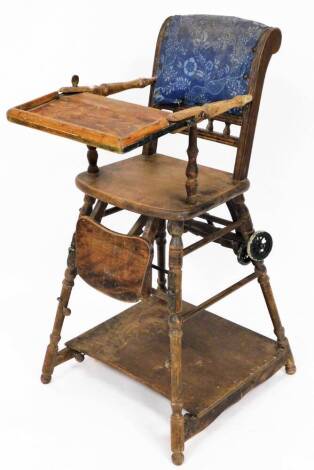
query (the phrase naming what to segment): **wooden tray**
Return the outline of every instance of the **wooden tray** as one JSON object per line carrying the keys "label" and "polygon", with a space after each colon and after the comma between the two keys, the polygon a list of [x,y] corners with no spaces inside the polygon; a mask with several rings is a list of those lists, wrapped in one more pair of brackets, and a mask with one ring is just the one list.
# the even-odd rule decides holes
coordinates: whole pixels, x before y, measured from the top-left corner
{"label": "wooden tray", "polygon": [[[276,372],[286,362],[285,351],[278,348],[276,342],[239,325],[204,310],[184,324],[183,331],[182,357],[183,377],[183,395],[184,407],[193,418],[186,427],[186,439],[198,432],[216,418],[223,410],[237,401],[250,390]],[[117,369],[165,396],[170,399],[170,376],[169,361],[170,357],[168,329],[168,306],[164,299],[153,295],[148,300],[143,301],[66,343],[67,348],[84,353]],[[183,301],[183,311],[190,310],[193,306]]]}
{"label": "wooden tray", "polygon": [[89,93],[83,93],[68,95],[63,95],[56,92],[47,95],[13,108],[7,112],[7,116],[10,121],[69,138],[97,147],[103,148],[120,153],[126,152],[162,135],[185,126],[184,122],[169,125],[166,117],[168,112],[97,95]]}

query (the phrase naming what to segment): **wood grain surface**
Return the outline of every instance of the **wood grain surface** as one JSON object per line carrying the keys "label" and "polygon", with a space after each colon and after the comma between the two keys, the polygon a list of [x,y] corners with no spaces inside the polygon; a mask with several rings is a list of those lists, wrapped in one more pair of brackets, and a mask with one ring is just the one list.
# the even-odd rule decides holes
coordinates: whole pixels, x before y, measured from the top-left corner
{"label": "wood grain surface", "polygon": [[76,238],[76,264],[79,275],[89,284],[98,290],[117,299],[125,301],[134,302],[146,296],[150,293],[152,250],[150,244],[144,239],[139,237],[123,235],[112,231],[104,227],[88,217],[81,217],[77,223]]}
{"label": "wood grain surface", "polygon": [[82,93],[70,95],[60,95],[56,93],[52,93],[46,96],[12,109],[8,111],[7,116],[9,120],[51,133],[83,142],[96,147],[106,148],[121,153],[127,147],[156,132],[169,126],[166,116],[170,113],[156,109],[88,93]]}
{"label": "wood grain surface", "polygon": [[[284,357],[276,342],[243,327],[203,310],[201,313],[183,325],[182,356],[183,404],[185,410],[200,418],[249,384],[254,383],[254,377],[260,377],[279,360],[279,366],[285,363]],[[166,301],[156,296],[151,296],[148,300],[141,302],[89,331],[68,342],[67,346],[108,364],[150,387],[170,399],[170,382],[168,320],[169,312]],[[194,307],[183,301],[183,313]]]}
{"label": "wood grain surface", "polygon": [[142,155],[126,159],[100,168],[97,177],[86,172],[79,174],[76,179],[76,184],[83,192],[116,206],[142,214],[175,220],[182,220],[187,219],[216,206],[247,190],[249,186],[249,180],[235,181],[230,173],[200,165],[198,167],[198,192],[193,205],[188,203],[186,199],[186,162],[181,160],[162,155],[156,154],[147,159],[143,159]]}

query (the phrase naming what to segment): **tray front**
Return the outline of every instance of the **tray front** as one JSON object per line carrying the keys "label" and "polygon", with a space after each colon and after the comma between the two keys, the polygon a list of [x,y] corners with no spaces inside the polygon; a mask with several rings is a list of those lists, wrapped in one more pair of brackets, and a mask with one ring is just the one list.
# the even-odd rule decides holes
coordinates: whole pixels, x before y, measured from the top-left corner
{"label": "tray front", "polygon": [[160,110],[122,101],[88,93],[81,93],[69,95],[59,95],[57,91],[45,96],[11,109],[7,112],[7,117],[11,121],[58,135],[80,141],[87,144],[121,153],[159,132],[167,133],[174,127],[169,125],[166,117],[168,113]]}

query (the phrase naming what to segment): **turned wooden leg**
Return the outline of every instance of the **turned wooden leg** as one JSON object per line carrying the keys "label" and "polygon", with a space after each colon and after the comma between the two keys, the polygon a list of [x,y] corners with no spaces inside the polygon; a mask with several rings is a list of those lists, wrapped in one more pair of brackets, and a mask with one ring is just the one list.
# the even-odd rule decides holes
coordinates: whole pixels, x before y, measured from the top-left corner
{"label": "turned wooden leg", "polygon": [[183,403],[182,384],[182,322],[179,315],[182,309],[182,295],[181,291],[182,269],[183,247],[182,240],[183,226],[183,222],[168,222],[168,230],[172,238],[171,239],[169,250],[169,284],[168,288],[169,306],[170,313],[169,318],[170,354],[171,384],[171,404],[172,408],[171,425],[171,440],[172,460],[174,464],[179,465],[183,463],[184,457],[184,418],[182,414]]}
{"label": "turned wooden leg", "polygon": [[[157,263],[160,268],[165,269],[166,244],[166,236],[165,221],[160,219],[160,223],[156,239],[157,251]],[[165,272],[159,271],[158,272],[158,286],[160,290],[165,291],[166,289],[166,279]]]}
{"label": "turned wooden leg", "polygon": [[188,157],[188,163],[186,169],[186,186],[187,202],[192,204],[196,202],[198,185],[198,173],[197,158],[198,154],[197,139],[197,124],[192,124],[189,129],[189,143],[187,151]]}
{"label": "turned wooden leg", "polygon": [[[294,374],[296,371],[293,355],[287,338],[286,338],[284,329],[282,325],[272,290],[266,268],[263,262],[253,262],[255,268],[259,275],[258,279],[273,325],[275,334],[278,342],[278,346],[285,349],[287,352],[287,361],[285,365],[285,369],[288,374]],[[234,221],[235,220],[240,217],[246,216],[243,223],[239,229],[239,231],[246,242],[254,231],[254,230],[249,211],[245,204],[243,195],[242,195],[228,202],[228,207]]]}
{"label": "turned wooden leg", "polygon": [[259,274],[258,281],[261,287],[266,304],[273,324],[275,334],[278,342],[278,346],[286,350],[287,352],[287,361],[285,365],[285,369],[287,373],[291,375],[296,372],[296,368],[292,352],[290,347],[289,342],[285,335],[285,331],[282,325],[279,314],[274,297],[265,265],[259,262],[255,264],[256,269]]}
{"label": "turned wooden leg", "polygon": [[[52,332],[50,336],[50,341],[47,348],[42,369],[41,382],[47,384],[51,381],[51,377],[55,366],[58,352],[58,344],[61,338],[61,332],[65,316],[68,316],[71,312],[68,306],[69,300],[77,272],[75,262],[75,235],[74,233],[70,246],[67,261],[67,268],[66,268],[60,296],[58,299],[58,305],[55,319]],[[92,207],[95,199],[86,195],[84,199],[84,203],[80,211],[80,215],[87,215],[91,213]]]}

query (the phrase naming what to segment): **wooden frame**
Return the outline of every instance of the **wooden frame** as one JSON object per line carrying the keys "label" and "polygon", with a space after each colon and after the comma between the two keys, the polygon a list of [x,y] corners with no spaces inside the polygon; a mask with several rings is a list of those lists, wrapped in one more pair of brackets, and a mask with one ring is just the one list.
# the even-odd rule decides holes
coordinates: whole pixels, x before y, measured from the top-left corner
{"label": "wooden frame", "polygon": [[[253,98],[246,101],[242,116],[227,114],[211,115],[206,129],[198,129],[197,122],[204,110],[196,109],[194,115],[183,111],[184,120],[156,129],[152,125],[148,133],[120,145],[103,140],[102,133],[86,135],[86,130],[49,127],[47,123],[29,120],[29,125],[60,135],[73,138],[88,144],[87,158],[89,163],[87,177],[90,186],[83,188],[85,195],[78,222],[79,227],[87,222],[98,230],[102,219],[127,207],[127,200],[108,209],[110,199],[92,195],[92,186],[101,180],[101,171],[97,164],[98,156],[96,145],[123,153],[137,146],[143,146],[143,162],[157,159],[157,141],[160,136],[170,131],[178,131],[189,135],[188,162],[186,169],[186,185],[187,201],[191,208],[197,201],[198,176],[197,155],[197,137],[236,147],[237,151],[232,180],[240,183],[241,190],[216,203],[227,203],[232,221],[207,213],[209,207],[204,205],[201,211],[184,212],[170,220],[169,213],[160,210],[148,215],[139,209],[139,218],[124,237],[101,230],[106,243],[114,243],[109,238],[125,242],[128,263],[135,263],[129,255],[145,246],[149,260],[142,270],[145,278],[148,265],[158,271],[158,289],[148,289],[140,302],[113,318],[67,342],[64,349],[58,349],[64,318],[71,314],[68,304],[76,275],[87,260],[87,280],[91,285],[95,272],[91,250],[86,254],[87,232],[74,234],[70,245],[68,259],[55,319],[44,361],[41,378],[43,383],[49,383],[55,367],[73,358],[81,362],[88,355],[114,367],[168,397],[171,403],[171,447],[173,464],[179,465],[183,463],[185,441],[206,427],[225,409],[237,401],[247,392],[270,377],[283,365],[289,375],[296,371],[292,353],[281,322],[264,262],[250,259],[255,271],[194,307],[182,300],[182,268],[184,256],[214,241],[236,252],[241,244],[246,244],[255,231],[242,194],[248,186],[247,177],[264,78],[270,57],[280,48],[281,34],[277,28],[267,28],[257,46],[249,80],[249,95]],[[274,341],[203,310],[255,279],[259,282],[276,337]],[[51,94],[9,111],[9,119],[15,122],[28,121],[28,107],[38,106],[57,97]],[[96,90],[83,90],[84,92],[106,94],[130,87],[130,84],[104,85]],[[161,28],[156,47],[153,75],[157,72],[161,43],[168,19]],[[185,231],[201,236],[201,240],[184,247],[182,237]],[[222,134],[213,131],[214,120],[225,122],[225,128]],[[155,240],[157,248],[157,265],[152,264],[152,253],[148,253]],[[232,137],[230,129],[234,125],[241,126],[240,137]],[[169,233],[168,269],[166,269],[166,227]],[[131,300],[139,300],[143,291],[137,285]],[[113,250],[98,250],[96,255],[113,257]],[[153,105],[154,80],[151,80],[149,106]],[[134,243],[142,234],[141,248],[134,248]],[[209,342],[207,332],[215,332]],[[166,114],[161,112],[156,114],[165,119]],[[62,92],[73,92],[72,87]],[[110,290],[118,280],[116,276]],[[97,275],[101,271],[97,263]],[[82,250],[81,260],[77,253]],[[79,85],[76,79],[73,87]],[[185,376],[183,381],[183,362]]]}

